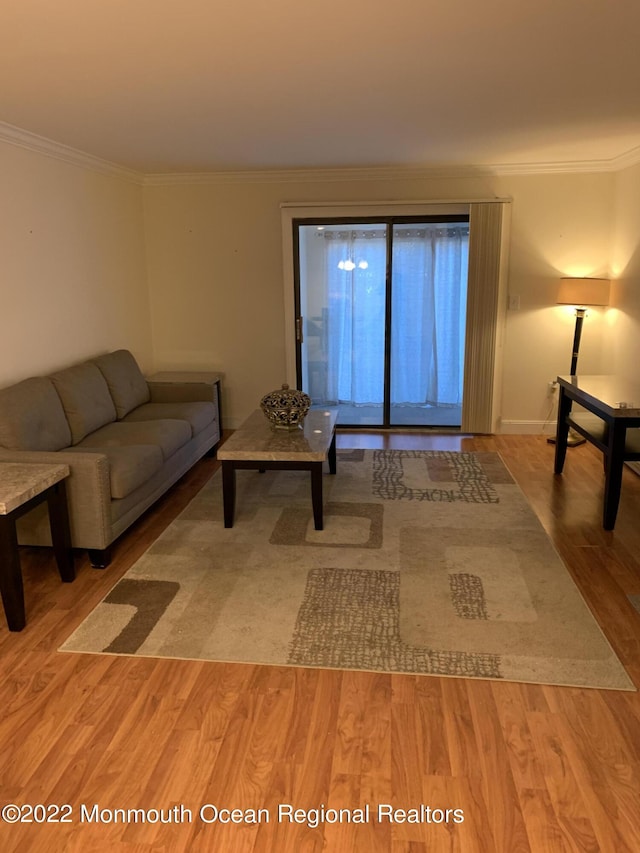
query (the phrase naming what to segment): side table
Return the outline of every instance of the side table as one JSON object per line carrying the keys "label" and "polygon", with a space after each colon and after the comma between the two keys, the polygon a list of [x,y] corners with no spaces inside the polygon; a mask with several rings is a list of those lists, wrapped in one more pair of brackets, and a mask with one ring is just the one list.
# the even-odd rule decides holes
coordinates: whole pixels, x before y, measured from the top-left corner
{"label": "side table", "polygon": [[202,371],[166,371],[156,373],[147,377],[147,381],[150,386],[165,388],[177,385],[187,385],[200,386],[200,388],[194,388],[194,400],[206,400],[214,403],[217,407],[220,436],[222,436],[222,417],[221,384],[223,374],[218,372]]}
{"label": "side table", "polygon": [[17,519],[43,501],[47,500],[52,542],[57,565],[62,581],[71,582],[75,577],[66,494],[65,479],[70,475],[69,467],[63,464],[9,463],[1,462],[0,467],[0,590],[8,626],[10,631],[21,631],[26,624],[24,594],[16,528]]}

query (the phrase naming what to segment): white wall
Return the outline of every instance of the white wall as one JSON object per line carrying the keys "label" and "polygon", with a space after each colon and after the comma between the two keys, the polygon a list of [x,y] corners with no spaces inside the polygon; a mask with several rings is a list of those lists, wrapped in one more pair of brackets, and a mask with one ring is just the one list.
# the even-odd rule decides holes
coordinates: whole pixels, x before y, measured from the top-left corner
{"label": "white wall", "polygon": [[509,287],[520,308],[508,312],[504,351],[503,431],[538,432],[555,417],[553,400],[546,395],[549,378],[568,371],[573,325],[572,312],[553,304],[559,275],[593,275],[620,274],[614,288],[615,309],[592,311],[585,326],[580,359],[582,372],[634,371],[640,315],[638,236],[640,229],[640,166],[621,173],[407,178],[327,179],[321,173],[305,177],[258,175],[253,179],[211,176],[205,181],[141,186],[6,143],[0,143],[0,241],[2,304],[0,312],[0,386],[121,346],[132,349],[145,370],[179,368],[219,369],[225,373],[223,389],[227,427],[236,425],[257,405],[262,395],[286,379],[285,325],[280,203],[436,200],[512,197],[512,212]]}
{"label": "white wall", "polygon": [[[558,374],[569,374],[576,313],[571,307],[555,305],[559,279],[563,276],[608,276],[612,249],[614,189],[613,176],[607,173],[515,177],[502,181],[514,198],[511,233],[509,284],[510,295],[519,299],[519,309],[508,311],[504,367],[503,432],[540,432],[536,425],[543,423],[545,432],[555,431],[556,399],[548,395],[548,382]],[[607,309],[591,308],[583,326],[578,370],[583,373],[600,373],[609,370],[605,343]]]}
{"label": "white wall", "polygon": [[48,372],[89,356],[120,347],[131,348],[145,368],[152,368],[150,311],[145,266],[141,186],[0,141],[0,286],[2,294],[0,312],[0,387],[27,377]]}
{"label": "white wall", "polygon": [[[608,275],[610,264],[615,181],[610,173],[531,176],[354,180],[270,180],[267,175],[254,181],[210,178],[205,182],[145,186],[145,221],[156,362],[159,370],[172,367],[219,369],[225,373],[224,391],[227,428],[235,426],[255,408],[264,393],[280,385],[285,378],[285,340],[284,315],[280,203],[285,202],[334,202],[426,200],[469,200],[493,197],[513,197],[510,262],[510,292],[519,299],[519,308],[508,313],[504,352],[503,430],[519,432],[540,432],[548,419],[548,430],[555,416],[554,401],[546,395],[548,380],[569,370],[574,318],[570,310],[554,305],[560,275]],[[600,372],[604,369],[603,312],[595,309],[585,325],[580,360],[584,372]]]}
{"label": "white wall", "polygon": [[[607,316],[609,328],[607,337],[611,354],[613,371],[638,383],[638,364],[640,360],[640,164],[617,173],[615,180],[616,191],[615,236],[613,252],[613,262],[612,309]],[[635,402],[640,405],[640,400]]]}

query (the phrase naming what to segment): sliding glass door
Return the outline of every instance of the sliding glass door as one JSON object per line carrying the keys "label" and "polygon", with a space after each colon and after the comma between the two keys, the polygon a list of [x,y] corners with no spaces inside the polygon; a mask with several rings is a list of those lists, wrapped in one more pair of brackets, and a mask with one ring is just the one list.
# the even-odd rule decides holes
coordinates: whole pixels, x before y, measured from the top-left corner
{"label": "sliding glass door", "polygon": [[469,226],[467,217],[418,221],[409,217],[370,221],[332,220],[294,221],[298,385],[310,395],[314,404],[339,407],[339,424],[349,426],[459,426],[461,413]]}

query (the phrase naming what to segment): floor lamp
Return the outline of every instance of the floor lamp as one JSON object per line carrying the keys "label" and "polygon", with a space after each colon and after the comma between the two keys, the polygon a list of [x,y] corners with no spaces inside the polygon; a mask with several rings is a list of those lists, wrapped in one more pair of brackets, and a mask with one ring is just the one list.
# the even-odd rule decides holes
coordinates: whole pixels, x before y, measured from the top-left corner
{"label": "floor lamp", "polygon": [[[594,306],[607,306],[609,302],[610,281],[606,279],[594,278],[573,278],[565,277],[560,279],[560,285],[556,300],[557,304],[571,305],[575,307],[576,313],[576,319],[572,352],[570,375],[573,376],[577,375],[577,366],[582,329],[587,307]],[[575,446],[585,443],[585,439],[574,431],[570,429],[568,441],[568,446]]]}

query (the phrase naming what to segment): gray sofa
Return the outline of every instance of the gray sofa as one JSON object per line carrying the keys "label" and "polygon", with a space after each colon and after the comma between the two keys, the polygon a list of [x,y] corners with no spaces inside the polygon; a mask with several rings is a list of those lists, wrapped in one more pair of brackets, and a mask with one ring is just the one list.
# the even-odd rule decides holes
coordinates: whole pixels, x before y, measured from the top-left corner
{"label": "gray sofa", "polygon": [[[118,350],[46,376],[27,379],[0,391],[0,461],[66,462],[71,472],[67,482],[72,546],[88,550],[92,565],[103,568],[110,560],[110,545],[122,533],[203,455],[214,452],[220,437],[218,386],[192,383],[155,383],[146,381],[133,355],[128,350]],[[19,544],[47,545],[51,543],[46,507],[42,506],[25,515],[18,523]]]}

